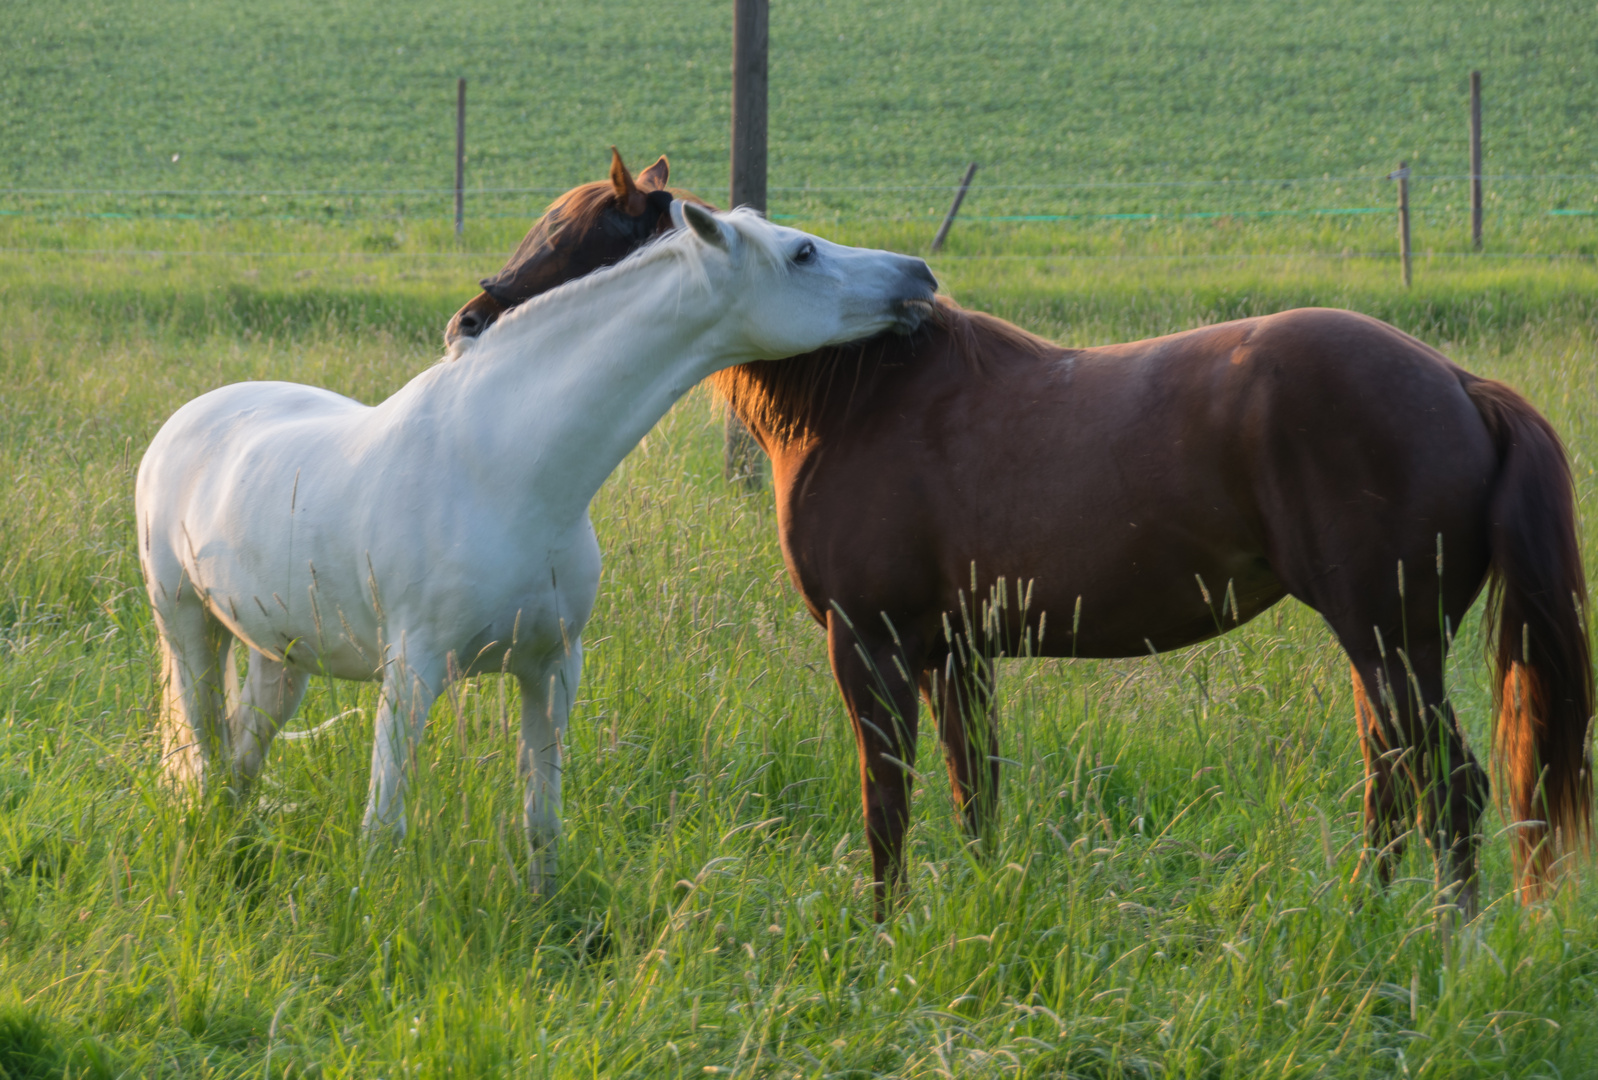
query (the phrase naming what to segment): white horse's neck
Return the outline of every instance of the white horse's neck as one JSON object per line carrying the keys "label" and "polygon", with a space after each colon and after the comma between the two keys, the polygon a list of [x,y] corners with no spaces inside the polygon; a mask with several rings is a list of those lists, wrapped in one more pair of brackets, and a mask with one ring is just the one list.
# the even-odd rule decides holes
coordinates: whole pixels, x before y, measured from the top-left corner
{"label": "white horse's neck", "polygon": [[[441,405],[439,439],[483,455],[501,489],[523,499],[536,499],[538,511],[556,521],[579,521],[602,483],[680,396],[713,371],[745,358],[728,338],[718,306],[726,297],[691,278],[698,268],[664,251],[622,266],[558,292],[507,319],[462,359],[436,368],[395,397],[405,397],[414,387],[433,404],[417,398],[408,405],[430,411]],[[726,266],[705,266],[705,273],[732,273]]]}

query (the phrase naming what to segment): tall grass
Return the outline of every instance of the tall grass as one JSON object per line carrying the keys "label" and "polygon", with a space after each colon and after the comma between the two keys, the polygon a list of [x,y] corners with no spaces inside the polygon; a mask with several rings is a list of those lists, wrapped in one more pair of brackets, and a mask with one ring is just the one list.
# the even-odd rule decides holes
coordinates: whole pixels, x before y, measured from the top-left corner
{"label": "tall grass", "polygon": [[[1434,932],[1432,868],[1421,849],[1384,895],[1348,883],[1359,849],[1359,764],[1345,661],[1314,612],[1289,602],[1219,641],[1150,660],[1004,663],[1000,711],[1006,765],[995,848],[978,858],[957,829],[932,737],[923,737],[907,904],[891,923],[873,925],[853,748],[817,632],[785,579],[770,504],[721,483],[716,407],[695,391],[627,459],[593,506],[606,562],[569,749],[560,892],[544,901],[521,890],[511,686],[485,677],[434,709],[404,845],[370,852],[360,837],[374,688],[315,680],[299,724],[362,710],[310,742],[276,745],[259,798],[242,808],[177,806],[161,792],[151,720],[157,668],[131,542],[131,471],[155,427],[182,401],[224,381],[299,378],[376,401],[435,358],[437,327],[461,297],[450,274],[354,284],[327,270],[181,261],[41,262],[0,260],[0,454],[9,483],[0,490],[0,1066],[11,1076],[691,1076],[1577,1076],[1598,1056],[1598,894],[1571,888],[1532,912],[1514,906],[1502,822],[1489,814],[1483,874],[1490,903],[1480,922],[1446,939]],[[1225,263],[1155,275],[1112,265],[949,261],[938,269],[964,300],[1076,343],[1146,334],[1288,303],[1353,303],[1449,347],[1472,370],[1509,379],[1546,411],[1570,442],[1584,508],[1595,491],[1590,269],[1448,267],[1403,294],[1382,265]],[[1465,627],[1450,682],[1474,746],[1484,749],[1487,696],[1474,626]]]}

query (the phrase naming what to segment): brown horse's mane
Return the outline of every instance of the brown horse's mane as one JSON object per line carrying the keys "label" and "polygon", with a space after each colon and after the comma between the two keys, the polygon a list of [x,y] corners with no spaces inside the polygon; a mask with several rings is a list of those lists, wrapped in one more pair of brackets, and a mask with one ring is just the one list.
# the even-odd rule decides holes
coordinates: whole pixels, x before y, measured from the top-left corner
{"label": "brown horse's mane", "polygon": [[542,216],[535,222],[497,276],[503,277],[522,265],[529,257],[550,243],[555,235],[568,227],[573,227],[578,235],[584,234],[606,210],[616,205],[619,200],[611,181],[607,179],[583,184],[563,194],[548,206]]}
{"label": "brown horse's mane", "polygon": [[910,335],[886,333],[865,341],[830,347],[786,360],[747,363],[722,370],[709,378],[712,386],[759,440],[784,447],[846,420],[851,404],[868,396],[886,370],[910,362],[915,355],[947,347],[972,370],[979,373],[1003,353],[1037,359],[1058,357],[1061,347],[997,317],[963,308],[949,298],[940,295],[921,329]]}
{"label": "brown horse's mane", "polygon": [[[616,193],[613,181],[606,179],[584,184],[569,190],[549,205],[542,216],[535,222],[503,267],[490,281],[501,281],[509,278],[534,254],[553,243],[557,235],[569,228],[577,236],[586,235],[603,213],[620,205],[621,197]],[[706,205],[698,197],[675,188],[666,188],[675,198]]]}

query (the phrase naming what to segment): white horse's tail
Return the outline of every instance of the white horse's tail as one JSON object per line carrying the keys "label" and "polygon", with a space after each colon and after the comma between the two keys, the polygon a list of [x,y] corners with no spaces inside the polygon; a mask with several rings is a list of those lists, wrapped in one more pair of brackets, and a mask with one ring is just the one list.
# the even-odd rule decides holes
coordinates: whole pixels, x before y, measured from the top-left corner
{"label": "white horse's tail", "polygon": [[338,722],[352,715],[358,715],[363,711],[358,708],[352,708],[334,716],[318,725],[308,729],[293,731],[280,731],[275,737],[282,740],[297,741],[312,739],[333,727]]}
{"label": "white horse's tail", "polygon": [[202,751],[188,716],[184,695],[184,685],[179,672],[180,660],[165,633],[158,633],[161,658],[161,680],[158,728],[161,738],[161,763],[166,785],[177,791],[193,791],[201,784],[204,772]]}

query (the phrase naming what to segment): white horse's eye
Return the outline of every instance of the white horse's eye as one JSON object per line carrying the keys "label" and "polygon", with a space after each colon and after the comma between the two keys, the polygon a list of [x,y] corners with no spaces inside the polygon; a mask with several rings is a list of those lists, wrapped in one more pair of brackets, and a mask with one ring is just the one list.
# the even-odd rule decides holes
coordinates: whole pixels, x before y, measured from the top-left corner
{"label": "white horse's eye", "polygon": [[792,257],[795,264],[805,264],[811,262],[814,258],[816,254],[816,249],[814,243],[806,240],[795,252]]}

